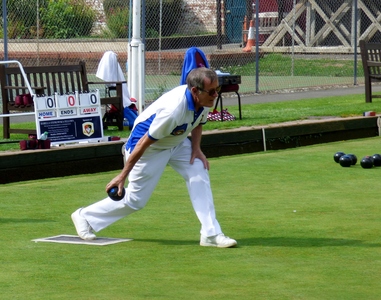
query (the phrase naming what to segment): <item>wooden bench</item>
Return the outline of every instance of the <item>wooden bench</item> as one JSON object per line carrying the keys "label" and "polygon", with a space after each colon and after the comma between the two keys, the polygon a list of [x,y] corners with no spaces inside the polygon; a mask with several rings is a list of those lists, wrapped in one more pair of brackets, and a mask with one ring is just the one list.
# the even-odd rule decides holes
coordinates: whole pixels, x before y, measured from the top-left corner
{"label": "wooden bench", "polygon": [[[122,82],[89,82],[87,76],[85,62],[81,61],[76,65],[46,66],[33,66],[23,68],[30,85],[36,95],[42,94],[47,95],[54,95],[55,92],[62,94],[70,93],[75,91],[82,92],[86,92],[92,90],[91,85],[116,84],[116,96],[101,98],[101,105],[114,105],[120,113],[114,120],[110,119],[104,120],[104,126],[118,126],[118,130],[123,130],[123,109]],[[33,101],[23,100],[20,96],[29,94],[29,90],[19,67],[11,66],[0,64],[0,78],[3,114],[22,113],[34,111]],[[3,117],[3,138],[7,139],[10,138],[10,133],[34,133],[37,131],[28,129],[11,128],[11,121],[12,117]]]}
{"label": "wooden bench", "polygon": [[360,40],[360,45],[361,55],[364,72],[365,82],[365,99],[368,103],[372,102],[372,98],[381,98],[381,95],[376,95],[372,94],[372,82],[381,82],[381,43],[369,43],[364,40]]}

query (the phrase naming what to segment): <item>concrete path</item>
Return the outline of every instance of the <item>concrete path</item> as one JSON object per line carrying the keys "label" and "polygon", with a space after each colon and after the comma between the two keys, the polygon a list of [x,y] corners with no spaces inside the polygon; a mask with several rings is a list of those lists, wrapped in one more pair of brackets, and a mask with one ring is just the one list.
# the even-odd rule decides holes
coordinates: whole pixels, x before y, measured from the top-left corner
{"label": "concrete path", "polygon": [[[316,89],[312,90],[295,92],[291,93],[280,93],[258,94],[242,97],[242,104],[266,103],[273,102],[288,101],[292,100],[309,99],[337,96],[359,94],[364,94],[364,103],[365,101],[365,90],[364,85],[360,85],[356,86],[346,87],[323,89]],[[373,87],[373,92],[381,92],[381,84]],[[234,105],[234,103],[230,105]],[[228,103],[225,104],[228,105]]]}

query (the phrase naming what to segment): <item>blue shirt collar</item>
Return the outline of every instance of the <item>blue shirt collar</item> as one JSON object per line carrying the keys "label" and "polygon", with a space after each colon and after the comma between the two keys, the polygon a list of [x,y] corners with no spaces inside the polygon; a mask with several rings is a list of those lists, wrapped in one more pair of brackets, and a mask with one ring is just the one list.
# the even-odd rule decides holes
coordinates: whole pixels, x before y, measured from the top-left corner
{"label": "blue shirt collar", "polygon": [[195,111],[194,101],[190,90],[187,88],[185,93],[188,105],[188,109],[191,110]]}
{"label": "blue shirt collar", "polygon": [[200,114],[204,111],[204,107],[202,107],[197,111],[196,112],[195,107],[193,97],[189,89],[188,90],[187,88],[185,93],[188,105],[188,109],[191,111],[194,111],[194,120],[193,122],[197,119]]}

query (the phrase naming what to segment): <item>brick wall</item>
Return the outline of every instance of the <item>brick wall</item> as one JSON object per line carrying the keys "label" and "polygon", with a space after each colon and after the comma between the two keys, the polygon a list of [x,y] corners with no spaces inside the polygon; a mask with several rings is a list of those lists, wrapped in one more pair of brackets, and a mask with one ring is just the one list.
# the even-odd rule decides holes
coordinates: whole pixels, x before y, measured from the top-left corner
{"label": "brick wall", "polygon": [[209,32],[216,33],[216,0],[183,0],[183,21],[179,27],[179,31],[184,34],[204,33]]}

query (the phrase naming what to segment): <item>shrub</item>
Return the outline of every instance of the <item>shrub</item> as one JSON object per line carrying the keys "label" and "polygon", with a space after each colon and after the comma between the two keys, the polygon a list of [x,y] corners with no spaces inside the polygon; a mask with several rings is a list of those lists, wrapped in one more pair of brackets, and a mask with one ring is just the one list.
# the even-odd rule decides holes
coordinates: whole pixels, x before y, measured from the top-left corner
{"label": "shrub", "polygon": [[118,8],[114,8],[116,9],[111,9],[106,17],[106,20],[107,26],[111,33],[114,38],[127,38],[128,34],[129,18],[129,11],[128,9]]}
{"label": "shrub", "polygon": [[103,3],[104,12],[105,12],[107,28],[108,28],[114,38],[125,38],[128,36],[129,18],[129,14],[128,1],[122,0],[105,0]]}
{"label": "shrub", "polygon": [[[129,22],[129,7],[128,1],[122,0],[104,0],[103,5],[106,18],[106,23],[108,28],[114,37],[123,38],[127,37]],[[163,15],[161,16],[164,21],[162,24],[162,36],[169,36],[176,33],[180,20],[181,22],[182,6],[182,1],[176,0],[163,0],[162,6],[162,11]],[[156,0],[146,0],[146,21],[145,32],[147,38],[158,37],[159,33],[160,15],[160,3]]]}
{"label": "shrub", "polygon": [[[25,0],[7,0],[7,15],[8,37],[13,39],[18,38],[30,38],[34,34],[29,31],[32,26],[36,27],[37,14],[36,5],[35,1]],[[41,0],[39,4],[41,8],[45,5],[45,0]],[[1,16],[3,12],[1,5]]]}
{"label": "shrub", "polygon": [[159,32],[158,32],[155,30],[151,28],[147,28],[146,33],[145,31],[146,38],[158,38],[159,36]]}
{"label": "shrub", "polygon": [[93,25],[96,19],[96,13],[90,6],[86,4],[85,0],[48,0],[48,3],[46,7],[41,8],[41,23],[44,30],[44,38],[55,38],[64,39],[83,36],[89,36]]}
{"label": "shrub", "polygon": [[113,10],[117,8],[123,9],[127,9],[129,8],[129,4],[128,1],[124,0],[104,0],[103,4],[103,8],[106,16],[107,18],[111,12],[112,15]]}

